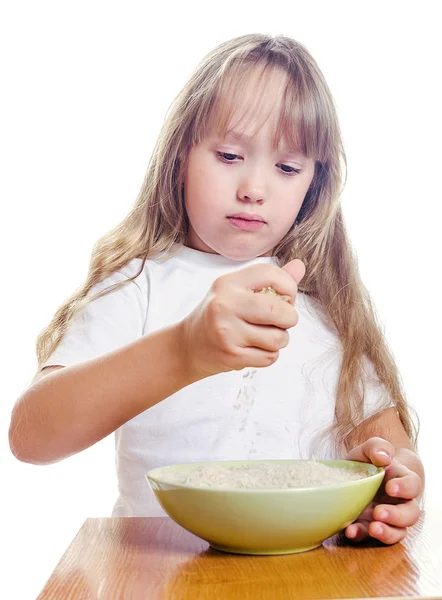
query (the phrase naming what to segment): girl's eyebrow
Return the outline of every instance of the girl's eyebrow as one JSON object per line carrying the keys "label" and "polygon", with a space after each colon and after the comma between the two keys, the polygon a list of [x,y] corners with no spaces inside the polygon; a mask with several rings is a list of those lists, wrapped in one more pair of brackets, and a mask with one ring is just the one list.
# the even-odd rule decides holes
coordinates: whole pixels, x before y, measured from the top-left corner
{"label": "girl's eyebrow", "polygon": [[232,137],[236,139],[244,139],[248,141],[252,140],[254,136],[253,135],[249,135],[245,133],[240,132],[233,130],[228,130],[226,133],[225,138]]}
{"label": "girl's eyebrow", "polygon": [[229,130],[223,135],[221,131],[218,136],[217,134],[217,140],[218,138],[221,142],[230,138],[241,141],[246,141],[244,142],[250,143],[252,140],[254,136],[243,133],[233,130]]}

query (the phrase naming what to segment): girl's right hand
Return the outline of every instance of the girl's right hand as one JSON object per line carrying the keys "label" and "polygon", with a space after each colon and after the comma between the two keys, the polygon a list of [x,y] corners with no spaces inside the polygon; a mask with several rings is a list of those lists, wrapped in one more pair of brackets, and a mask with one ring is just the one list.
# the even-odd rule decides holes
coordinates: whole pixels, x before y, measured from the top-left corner
{"label": "girl's right hand", "polygon": [[[294,303],[297,292],[297,285],[305,275],[305,265],[297,258],[282,268],[267,264],[254,265],[220,277],[215,281],[206,297],[182,322],[183,350],[186,354],[186,361],[193,378],[201,379],[214,374],[234,370],[240,370],[246,367],[268,367],[277,360],[280,350],[288,345],[289,337],[287,330],[296,325],[298,318]],[[277,293],[291,297],[289,303],[274,295],[252,293],[270,285]]]}

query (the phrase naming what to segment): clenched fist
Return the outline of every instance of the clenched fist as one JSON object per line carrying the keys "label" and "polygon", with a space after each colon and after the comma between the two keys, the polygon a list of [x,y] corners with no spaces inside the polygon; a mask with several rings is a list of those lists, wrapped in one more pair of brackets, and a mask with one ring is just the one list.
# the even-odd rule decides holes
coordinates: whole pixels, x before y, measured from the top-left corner
{"label": "clenched fist", "polygon": [[[298,285],[305,273],[305,266],[300,260],[295,259],[282,268],[273,265],[263,264],[254,265],[216,279],[207,295],[194,311],[187,316],[182,323],[183,327],[184,348],[189,368],[194,376],[200,379],[217,373],[238,370],[248,367],[263,367],[271,365],[277,360],[280,350],[288,345],[289,337],[287,330],[296,325],[298,318],[294,305]],[[277,294],[253,293],[271,287]],[[277,295],[288,297],[287,303]]]}

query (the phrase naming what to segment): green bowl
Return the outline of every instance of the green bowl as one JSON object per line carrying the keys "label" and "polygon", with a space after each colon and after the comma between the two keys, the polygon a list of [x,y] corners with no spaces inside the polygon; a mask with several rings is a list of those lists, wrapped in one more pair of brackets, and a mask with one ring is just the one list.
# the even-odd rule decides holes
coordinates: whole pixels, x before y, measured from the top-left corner
{"label": "green bowl", "polygon": [[340,531],[354,521],[374,497],[384,479],[384,469],[368,463],[342,460],[323,460],[317,461],[330,466],[353,470],[365,469],[370,475],[362,479],[341,483],[305,488],[271,489],[256,489],[210,488],[164,482],[163,476],[170,473],[185,472],[197,467],[216,464],[230,466],[290,464],[299,460],[244,460],[181,464],[161,467],[150,470],[146,477],[158,501],[168,515],[177,523],[188,531],[205,540],[215,549],[230,553],[264,555],[303,552],[320,546],[324,540]]}

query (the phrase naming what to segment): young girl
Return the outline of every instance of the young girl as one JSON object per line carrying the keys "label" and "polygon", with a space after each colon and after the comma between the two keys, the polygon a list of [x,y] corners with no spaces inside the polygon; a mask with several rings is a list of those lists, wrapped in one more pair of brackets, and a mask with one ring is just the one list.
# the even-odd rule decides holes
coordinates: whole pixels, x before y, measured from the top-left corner
{"label": "young girl", "polygon": [[[396,366],[377,323],[369,295],[361,282],[348,240],[340,206],[341,174],[345,156],[332,96],[315,61],[303,46],[288,37],[245,35],[222,44],[206,56],[174,102],[164,124],[137,201],[127,217],[95,245],[86,282],[59,310],[37,341],[38,373],[30,386],[17,401],[11,418],[10,443],[16,458],[31,463],[51,463],[85,449],[115,430],[119,494],[113,516],[164,516],[145,479],[146,471],[156,466],[184,462],[274,458],[348,458],[386,467],[385,482],[374,501],[345,533],[356,542],[370,535],[388,544],[400,541],[418,518],[424,475],[416,449],[416,430],[403,394]],[[289,302],[271,293],[254,293],[270,287]]]}

